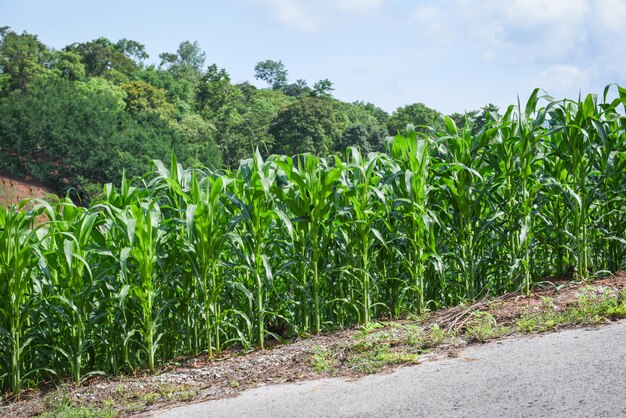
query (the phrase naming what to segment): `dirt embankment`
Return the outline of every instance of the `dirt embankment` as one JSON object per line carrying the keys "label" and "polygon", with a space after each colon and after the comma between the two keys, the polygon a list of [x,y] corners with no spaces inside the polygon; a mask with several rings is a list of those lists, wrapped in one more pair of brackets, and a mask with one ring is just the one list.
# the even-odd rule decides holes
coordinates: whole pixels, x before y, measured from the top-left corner
{"label": "dirt embankment", "polygon": [[42,183],[33,180],[23,179],[4,173],[0,173],[0,205],[4,206],[8,206],[12,204],[17,204],[25,199],[32,198],[39,198],[43,197],[47,198],[54,197],[56,198],[58,195],[54,189]]}

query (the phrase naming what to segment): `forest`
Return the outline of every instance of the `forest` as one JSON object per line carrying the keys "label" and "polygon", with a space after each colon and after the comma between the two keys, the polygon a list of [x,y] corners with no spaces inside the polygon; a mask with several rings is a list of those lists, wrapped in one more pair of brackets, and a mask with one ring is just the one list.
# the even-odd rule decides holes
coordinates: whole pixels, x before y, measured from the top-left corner
{"label": "forest", "polygon": [[[442,126],[439,112],[418,102],[397,109],[391,115],[373,104],[360,102],[348,103],[332,98],[333,83],[326,78],[310,85],[304,80],[289,81],[287,70],[281,61],[267,60],[257,63],[254,69],[256,79],[267,84],[267,88],[258,88],[248,82],[234,84],[227,71],[214,64],[206,65],[207,59],[197,42],[182,41],[177,51],[160,53],[158,65],[144,63],[150,58],[144,45],[134,40],[122,39],[115,41],[104,38],[68,45],[60,50],[54,50],[29,33],[17,34],[8,27],[0,28],[0,171],[45,182],[62,194],[69,192],[85,201],[99,192],[101,185],[110,182],[119,184],[123,171],[129,178],[142,175],[148,170],[152,159],[168,160],[173,150],[184,166],[235,169],[258,148],[264,157],[273,154],[294,155],[311,151],[319,156],[342,155],[348,146],[355,146],[363,152],[382,151],[384,138],[404,131],[408,124]],[[460,127],[467,118],[476,132],[483,124],[489,112],[498,110],[494,105],[488,105],[483,109],[451,116]]]}

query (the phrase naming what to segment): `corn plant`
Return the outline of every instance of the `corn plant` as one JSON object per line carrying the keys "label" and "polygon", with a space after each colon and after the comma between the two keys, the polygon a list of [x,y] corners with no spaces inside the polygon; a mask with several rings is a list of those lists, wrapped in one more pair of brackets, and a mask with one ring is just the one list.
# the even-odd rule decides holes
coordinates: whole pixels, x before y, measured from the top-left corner
{"label": "corn plant", "polygon": [[532,280],[532,268],[530,259],[534,230],[532,211],[541,184],[536,174],[541,168],[543,153],[542,139],[544,132],[540,127],[544,122],[546,113],[545,108],[538,112],[537,117],[533,119],[536,110],[539,90],[535,89],[523,111],[520,104],[516,107],[510,106],[496,126],[498,133],[494,138],[492,146],[495,150],[490,162],[494,175],[493,190],[489,194],[502,214],[500,235],[509,237],[499,252],[505,256],[496,258],[502,260],[503,268],[500,274],[508,278],[502,289],[508,289],[516,286],[529,295]]}
{"label": "corn plant", "polygon": [[484,130],[473,136],[467,125],[459,132],[447,133],[439,139],[438,157],[441,161],[441,168],[437,174],[442,202],[440,221],[447,225],[446,248],[444,256],[449,264],[457,264],[462,288],[466,298],[471,300],[479,294],[484,287],[484,279],[487,275],[488,262],[490,255],[488,228],[500,213],[489,206],[487,195],[490,177],[485,156],[486,148],[495,132]]}
{"label": "corn plant", "polygon": [[305,290],[304,295],[311,294],[313,302],[311,310],[306,296],[300,300],[303,311],[304,330],[308,330],[308,312],[312,310],[316,333],[321,332],[322,318],[320,299],[320,289],[323,278],[321,271],[324,251],[328,250],[330,236],[326,228],[332,215],[335,189],[337,181],[342,174],[342,167],[328,167],[326,160],[317,158],[309,153],[299,157],[297,166],[291,158],[286,157],[281,161],[277,161],[277,165],[285,172],[287,178],[291,184],[287,189],[276,187],[276,194],[294,216],[294,246],[299,249],[301,268],[297,275],[301,285]]}
{"label": "corn plant", "polygon": [[271,284],[273,273],[269,255],[272,235],[271,234],[276,218],[280,218],[292,234],[292,224],[288,217],[275,206],[274,197],[271,191],[277,172],[277,166],[271,161],[264,162],[257,149],[253,158],[242,162],[237,174],[235,185],[235,192],[231,197],[234,204],[239,211],[238,220],[242,225],[239,240],[241,247],[240,257],[244,260],[244,265],[254,280],[254,296],[257,340],[260,347],[264,348],[265,332],[265,313],[264,301],[266,296],[267,286]]}
{"label": "corn plant", "polygon": [[[75,206],[68,198],[61,201],[47,213],[51,221],[47,225],[48,236],[42,241],[43,271],[48,280],[48,301],[57,308],[50,310],[51,316],[55,313],[59,314],[58,327],[52,346],[69,362],[69,374],[77,382],[83,378],[83,359],[90,345],[89,334],[96,316],[94,310],[95,302],[93,292],[93,275],[88,260],[89,255],[95,253],[88,251],[91,244],[91,235],[100,233],[95,223],[99,213],[89,212],[83,208]],[[90,374],[98,372],[94,370]]]}
{"label": "corn plant", "polygon": [[384,156],[380,154],[370,154],[364,159],[357,148],[349,148],[347,152],[347,163],[342,177],[343,181],[339,190],[342,200],[345,225],[349,227],[351,237],[346,239],[354,258],[354,266],[348,274],[354,278],[358,288],[356,293],[360,295],[360,302],[353,298],[353,302],[361,305],[361,322],[365,323],[370,322],[373,303],[372,298],[375,293],[374,272],[369,268],[377,255],[377,242],[385,245],[385,241],[376,224],[384,217],[381,212],[386,204],[386,197],[383,188],[384,184],[381,172]]}
{"label": "corn plant", "polygon": [[[406,219],[405,230],[408,247],[402,263],[410,275],[410,283],[409,288],[416,301],[414,305],[417,313],[421,313],[425,307],[425,285],[426,263],[437,255],[433,225],[436,220],[436,215],[430,210],[428,200],[431,188],[429,172],[430,156],[428,138],[418,139],[417,134],[413,127],[408,126],[406,137],[398,135],[388,142],[389,152],[392,158],[398,163],[399,167],[395,177],[399,177],[397,181],[393,181],[396,200],[401,206],[400,211]],[[451,132],[456,134],[456,128],[449,117],[446,121]]]}
{"label": "corn plant", "polygon": [[190,258],[202,306],[208,352],[211,357],[214,343],[216,349],[220,351],[220,323],[222,319],[222,308],[220,304],[220,298],[225,286],[225,277],[220,271],[222,248],[229,234],[229,217],[225,206],[219,198],[224,195],[229,180],[220,176],[204,177],[200,183],[194,173],[190,193],[190,203],[187,207],[186,212],[187,235],[190,251]]}
{"label": "corn plant", "polygon": [[0,207],[0,323],[2,362],[5,367],[0,377],[3,380],[8,378],[12,392],[19,398],[23,380],[35,370],[24,370],[24,359],[33,342],[37,342],[31,332],[31,325],[29,317],[29,311],[34,301],[34,287],[33,279],[40,255],[38,247],[37,229],[33,227],[33,218],[24,209],[28,202],[25,201],[18,206]]}
{"label": "corn plant", "polygon": [[[163,334],[160,331],[160,321],[163,305],[159,306],[157,298],[159,291],[158,284],[159,266],[162,259],[161,251],[166,241],[166,233],[165,226],[162,221],[160,208],[156,200],[144,200],[128,207],[117,219],[118,225],[124,231],[129,255],[135,263],[134,270],[137,276],[130,289],[140,307],[140,317],[139,321],[141,325],[139,330],[148,360],[148,366],[151,372],[155,372],[155,358],[158,347],[159,341]],[[127,258],[121,268],[128,269]]]}
{"label": "corn plant", "polygon": [[282,339],[371,321],[384,315],[400,316],[514,290],[528,294],[536,280],[571,272],[580,279],[626,267],[626,90],[617,86],[617,98],[608,101],[608,86],[602,101],[591,95],[581,100],[555,100],[534,91],[526,103],[508,107],[502,115],[491,114],[478,132],[444,117],[441,131],[424,127],[387,139],[387,153],[363,154],[349,147],[343,160],[337,156],[322,158],[311,155],[262,157],[257,150],[235,173],[183,168],[172,155],[169,167],[155,160],[152,171],[139,179],[122,178],[120,186],[106,185],[90,207],[81,208],[66,199],[53,205],[40,201],[0,209],[0,386],[18,396],[22,387],[55,376],[80,381],[95,373],[117,374],[147,366],[152,373],[160,362],[206,350],[211,357],[230,345],[266,347],[266,338]]}
{"label": "corn plant", "polygon": [[572,213],[572,219],[571,232],[574,238],[574,257],[576,261],[575,272],[579,278],[587,278],[589,274],[590,248],[588,244],[589,219],[588,215],[596,196],[589,189],[589,179],[592,174],[592,166],[589,161],[595,139],[590,122],[596,111],[595,99],[592,95],[588,95],[583,102],[564,101],[560,106],[555,106],[549,111],[551,128],[550,133],[552,151],[556,157],[563,162],[563,167],[567,174],[563,183],[558,185]]}

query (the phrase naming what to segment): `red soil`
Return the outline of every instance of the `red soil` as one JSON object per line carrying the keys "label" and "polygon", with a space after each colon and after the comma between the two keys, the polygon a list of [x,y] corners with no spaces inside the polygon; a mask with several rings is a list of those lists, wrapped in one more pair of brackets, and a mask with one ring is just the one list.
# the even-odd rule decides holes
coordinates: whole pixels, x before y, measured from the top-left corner
{"label": "red soil", "polygon": [[54,189],[42,183],[33,180],[23,179],[4,173],[0,173],[0,205],[4,206],[8,206],[12,204],[17,204],[25,199],[58,196]]}

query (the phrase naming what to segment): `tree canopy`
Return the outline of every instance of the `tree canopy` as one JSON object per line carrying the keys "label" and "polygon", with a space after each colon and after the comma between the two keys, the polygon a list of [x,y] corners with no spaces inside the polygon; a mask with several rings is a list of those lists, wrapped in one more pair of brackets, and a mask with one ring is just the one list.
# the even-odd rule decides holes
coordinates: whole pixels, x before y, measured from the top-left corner
{"label": "tree canopy", "polygon": [[[152,159],[167,159],[173,151],[184,166],[207,165],[212,168],[235,168],[258,148],[262,154],[281,153],[291,155],[308,152],[323,156],[345,153],[346,147],[358,147],[362,152],[383,151],[384,137],[405,131],[407,124],[443,127],[440,113],[420,103],[409,104],[389,114],[371,103],[357,102],[349,103],[333,98],[334,83],[326,77],[309,85],[305,79],[289,82],[287,69],[281,60],[262,60],[254,66],[254,78],[267,83],[267,88],[259,88],[247,82],[235,84],[227,70],[215,64],[206,65],[207,55],[196,41],[182,41],[175,52],[161,52],[158,65],[145,63],[149,58],[144,43],[124,38],[117,41],[102,37],[86,42],[73,43],[59,50],[48,47],[33,34],[13,32],[8,26],[0,29],[0,169],[17,175],[28,176],[55,186],[61,192],[68,190],[86,196],[101,183],[119,181],[124,170],[128,176],[146,172]],[[497,109],[491,104],[482,109],[452,116],[457,124],[471,123],[473,131],[481,129]]]}

